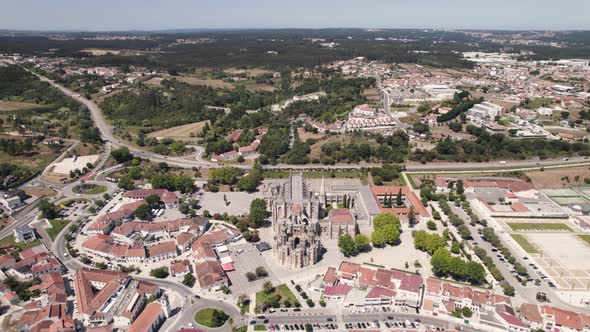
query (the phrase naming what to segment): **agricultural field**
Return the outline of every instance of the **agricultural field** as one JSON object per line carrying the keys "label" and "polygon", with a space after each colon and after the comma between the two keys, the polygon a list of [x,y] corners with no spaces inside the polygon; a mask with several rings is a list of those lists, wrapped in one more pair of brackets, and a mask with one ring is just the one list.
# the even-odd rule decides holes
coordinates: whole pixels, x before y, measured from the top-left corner
{"label": "agricultural field", "polygon": [[524,223],[510,222],[506,224],[514,231],[566,231],[571,232],[573,231],[570,227],[565,224],[561,223]]}
{"label": "agricultural field", "polygon": [[10,101],[6,101],[0,100],[0,112],[16,111],[17,110],[31,109],[45,107],[44,105],[41,105],[33,103],[24,102]]}
{"label": "agricultural field", "polygon": [[229,68],[224,70],[224,72],[230,75],[235,75],[246,74],[247,76],[254,77],[266,74],[270,74],[274,72],[265,69],[257,68],[248,69],[240,68]]}
{"label": "agricultural field", "polygon": [[163,129],[149,133],[147,136],[157,138],[169,138],[178,139],[189,138],[198,136],[201,132],[207,121],[199,121],[201,122],[192,123],[184,125]]}

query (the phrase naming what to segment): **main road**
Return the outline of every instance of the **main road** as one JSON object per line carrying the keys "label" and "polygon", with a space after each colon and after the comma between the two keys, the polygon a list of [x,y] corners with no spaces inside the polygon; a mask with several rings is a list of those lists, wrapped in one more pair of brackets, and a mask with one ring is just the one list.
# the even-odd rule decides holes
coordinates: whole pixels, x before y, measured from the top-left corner
{"label": "main road", "polygon": [[[202,159],[203,149],[199,148],[196,158],[192,160],[178,157],[170,157],[137,148],[119,139],[114,135],[112,126],[107,122],[101,109],[96,103],[69,89],[39,74],[32,72],[40,79],[59,89],[63,93],[86,106],[91,113],[92,118],[103,139],[111,144],[115,148],[125,146],[135,155],[156,162],[163,162],[182,168],[205,167],[217,167],[217,163]],[[410,164],[406,165],[406,171],[417,172],[446,171],[450,172],[459,171],[476,171],[518,169],[549,167],[578,166],[590,165],[590,159],[578,157],[574,158],[497,162],[479,163],[475,162],[467,163],[444,163]],[[380,166],[381,164],[332,165],[288,165],[281,164],[277,165],[267,165],[263,168],[270,169],[356,169],[367,167]],[[246,169],[251,168],[251,165],[235,165],[235,167]]]}

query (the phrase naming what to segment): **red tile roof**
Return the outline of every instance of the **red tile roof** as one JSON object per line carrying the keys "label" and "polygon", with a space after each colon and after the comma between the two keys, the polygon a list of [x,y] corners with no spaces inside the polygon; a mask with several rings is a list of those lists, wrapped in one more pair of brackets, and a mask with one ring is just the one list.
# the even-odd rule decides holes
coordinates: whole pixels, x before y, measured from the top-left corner
{"label": "red tile roof", "polygon": [[337,224],[354,224],[354,220],[352,215],[349,210],[350,209],[344,208],[336,208],[338,209],[333,209],[329,212],[328,217],[330,222]]}
{"label": "red tile roof", "polygon": [[145,332],[150,331],[150,326],[151,328],[162,314],[163,314],[161,304],[157,302],[153,302],[148,304],[137,318],[131,325],[128,330],[128,332]]}
{"label": "red tile roof", "polygon": [[323,293],[326,296],[345,296],[349,293],[352,288],[352,286],[341,284],[339,285],[326,287]]}

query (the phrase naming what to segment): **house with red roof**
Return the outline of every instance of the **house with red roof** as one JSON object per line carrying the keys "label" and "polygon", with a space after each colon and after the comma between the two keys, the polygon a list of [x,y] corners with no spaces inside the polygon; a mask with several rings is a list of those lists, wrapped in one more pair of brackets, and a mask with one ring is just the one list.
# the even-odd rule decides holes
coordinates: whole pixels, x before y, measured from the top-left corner
{"label": "house with red roof", "polygon": [[363,306],[366,305],[388,305],[418,307],[421,305],[421,299],[423,291],[423,280],[420,275],[398,270],[390,270],[377,266],[366,264],[359,264],[346,261],[343,261],[337,269],[332,267],[328,268],[321,282],[320,290],[324,294],[328,290],[328,298],[335,298],[349,305]]}
{"label": "house with red roof", "polygon": [[[411,211],[413,211],[417,221],[424,222],[428,221],[431,217],[429,212],[415,193],[407,186],[371,186],[371,191],[377,203],[381,208],[381,213],[390,213],[395,215],[402,220],[408,220]],[[391,199],[395,202],[400,192],[402,197],[403,206],[399,207],[393,207],[389,208],[385,207],[386,200]]]}

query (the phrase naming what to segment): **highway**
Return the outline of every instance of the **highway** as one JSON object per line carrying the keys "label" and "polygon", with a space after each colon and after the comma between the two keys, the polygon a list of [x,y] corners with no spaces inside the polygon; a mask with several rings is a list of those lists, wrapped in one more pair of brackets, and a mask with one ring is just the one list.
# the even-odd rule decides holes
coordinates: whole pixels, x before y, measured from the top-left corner
{"label": "highway", "polygon": [[[217,164],[203,159],[203,148],[198,149],[197,157],[193,160],[179,157],[170,157],[139,149],[118,139],[113,133],[112,127],[106,120],[101,109],[96,103],[65,87],[43,76],[32,72],[40,79],[59,89],[63,93],[86,106],[91,113],[92,118],[103,139],[115,148],[125,146],[135,155],[156,162],[165,162],[171,165],[183,168],[204,167],[217,167]],[[585,157],[576,158],[538,160],[495,162],[441,163],[436,162],[427,164],[411,163],[406,165],[406,170],[413,172],[448,171],[474,171],[519,169],[524,168],[538,168],[552,166],[579,166],[590,165],[590,161]],[[328,165],[318,165],[314,164],[304,165],[288,165],[284,164],[272,165],[265,165],[264,169],[357,169],[365,167],[373,167],[382,165],[378,164],[360,163],[362,164]],[[246,169],[251,168],[251,165],[232,165],[236,167]]]}

